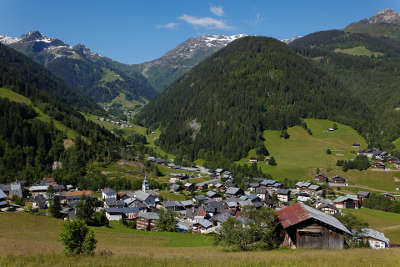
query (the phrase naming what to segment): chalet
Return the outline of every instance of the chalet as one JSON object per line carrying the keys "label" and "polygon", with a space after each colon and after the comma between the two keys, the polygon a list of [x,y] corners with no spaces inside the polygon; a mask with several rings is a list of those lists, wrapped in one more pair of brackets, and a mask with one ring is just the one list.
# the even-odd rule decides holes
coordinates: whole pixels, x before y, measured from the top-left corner
{"label": "chalet", "polygon": [[317,180],[321,183],[326,183],[330,180],[329,179],[325,174],[318,174],[313,178],[316,180]]}
{"label": "chalet", "polygon": [[331,183],[341,184],[345,184],[346,183],[346,179],[344,177],[337,175],[335,176],[333,176],[330,180]]}
{"label": "chalet", "polygon": [[296,188],[298,192],[306,191],[311,184],[310,182],[297,182],[296,184]]}
{"label": "chalet", "polygon": [[199,203],[205,202],[205,201],[209,199],[205,196],[203,195],[196,195],[194,198],[195,201]]}
{"label": "chalet", "polygon": [[358,209],[359,207],[359,201],[357,196],[355,195],[347,195],[345,196],[340,196],[334,200],[334,202],[337,208],[341,209],[343,208],[354,209]]}
{"label": "chalet", "polygon": [[282,230],[283,243],[280,245],[284,247],[295,248],[331,249],[343,249],[345,239],[344,234],[351,234],[349,230],[339,221],[334,217],[301,203],[297,203],[277,211],[278,217]]}
{"label": "chalet", "polygon": [[214,171],[214,172],[217,176],[221,176],[224,171],[223,169],[219,168]]}
{"label": "chalet", "polygon": [[115,198],[107,198],[109,199],[105,199],[104,204],[104,208],[123,208],[125,206],[125,202],[122,200],[118,200]]}
{"label": "chalet", "polygon": [[358,149],[360,148],[360,144],[358,143],[353,143],[352,146],[353,148]]}
{"label": "chalet", "polygon": [[331,204],[323,204],[318,207],[318,209],[319,209],[323,212],[330,215],[334,215],[339,213],[339,210],[336,208],[337,207]]}
{"label": "chalet", "polygon": [[287,189],[278,189],[276,192],[278,200],[282,202],[288,202],[290,200],[290,196],[291,190]]}
{"label": "chalet", "polygon": [[387,239],[384,234],[373,229],[368,228],[364,228],[355,234],[359,237],[359,238],[363,240],[368,242],[371,248],[376,249],[380,249],[387,248],[390,246],[388,237]]}
{"label": "chalet", "polygon": [[192,208],[194,206],[194,202],[191,200],[183,200],[185,201],[181,201],[181,205],[186,209],[188,208]]}
{"label": "chalet", "polygon": [[0,208],[4,208],[8,206],[8,203],[6,199],[7,199],[7,196],[1,188],[0,191]]}
{"label": "chalet", "polygon": [[37,195],[41,194],[45,194],[47,191],[49,186],[47,185],[31,185],[33,186],[29,187],[30,194],[34,197]]}
{"label": "chalet", "polygon": [[372,165],[374,168],[383,169],[387,168],[386,167],[384,163],[382,162],[376,161],[378,162],[374,162]]}
{"label": "chalet", "polygon": [[216,225],[220,225],[226,221],[228,220],[228,218],[232,217],[232,216],[230,212],[225,212],[217,214],[211,218],[211,221]]}
{"label": "chalet", "polygon": [[219,201],[212,201],[208,203],[207,203],[205,207],[205,208],[208,214],[209,213],[215,214],[224,212],[228,210],[228,205],[227,207],[226,203]]}
{"label": "chalet", "polygon": [[208,184],[205,182],[201,182],[196,184],[196,189],[200,191],[204,190],[208,188]]}
{"label": "chalet", "polygon": [[227,197],[231,197],[243,195],[243,190],[239,188],[235,187],[230,187],[226,190],[225,195],[226,193]]}
{"label": "chalet", "polygon": [[93,195],[92,191],[88,190],[83,190],[85,191],[79,191],[65,192],[62,196],[68,201],[79,201],[83,196],[90,197]]}
{"label": "chalet", "polygon": [[203,233],[207,230],[211,228],[213,225],[209,220],[205,219],[201,219],[197,221],[199,222],[194,223],[193,226],[193,232],[202,233]]}
{"label": "chalet", "polygon": [[305,192],[301,192],[299,193],[298,193],[297,197],[297,201],[305,202],[310,200],[311,198],[309,193]]}
{"label": "chalet", "polygon": [[23,186],[21,182],[17,181],[10,183],[9,197],[12,198],[14,196],[16,196],[20,198],[23,198],[24,194]]}
{"label": "chalet", "polygon": [[189,232],[192,228],[192,224],[190,222],[182,221],[184,222],[179,222],[176,224],[175,231],[179,233],[185,233]]}
{"label": "chalet", "polygon": [[399,159],[395,157],[389,157],[388,160],[389,163],[396,164],[399,162]]}
{"label": "chalet", "polygon": [[139,212],[138,216],[136,220],[136,229],[140,230],[144,230],[151,231],[155,230],[155,226],[156,222],[159,218],[159,216],[157,213],[153,212]]}
{"label": "chalet", "polygon": [[190,190],[194,189],[194,184],[192,183],[185,183],[184,186],[184,190],[187,191],[192,191]]}
{"label": "chalet", "polygon": [[309,186],[307,191],[312,194],[316,194],[321,188],[319,185],[315,185],[313,184]]}
{"label": "chalet", "polygon": [[370,194],[370,192],[363,191],[359,191],[357,194],[359,201],[360,204],[362,205],[363,200],[367,198],[369,198]]}
{"label": "chalet", "polygon": [[104,200],[111,199],[115,199],[116,201],[117,197],[117,194],[113,189],[109,188],[104,188],[102,191],[102,199]]}
{"label": "chalet", "polygon": [[178,192],[182,190],[184,188],[180,185],[178,184],[174,184],[170,186],[170,190],[174,192]]}
{"label": "chalet", "polygon": [[261,186],[256,188],[255,193],[260,199],[264,201],[265,200],[269,198],[270,197],[267,187],[263,186]]}
{"label": "chalet", "polygon": [[258,159],[253,157],[249,159],[249,163],[257,163],[258,161]]}
{"label": "chalet", "polygon": [[395,197],[393,194],[387,193],[382,193],[382,195],[389,199],[393,201],[397,199]]}
{"label": "chalet", "polygon": [[208,191],[206,194],[207,197],[211,199],[220,198],[220,197],[216,192],[212,191]]}
{"label": "chalet", "polygon": [[175,211],[182,210],[183,208],[182,204],[181,203],[177,201],[168,200],[161,203],[161,205],[166,209],[172,210]]}
{"label": "chalet", "polygon": [[358,151],[357,155],[363,155],[369,157],[367,158],[372,158],[374,155],[374,151],[371,149],[362,149]]}

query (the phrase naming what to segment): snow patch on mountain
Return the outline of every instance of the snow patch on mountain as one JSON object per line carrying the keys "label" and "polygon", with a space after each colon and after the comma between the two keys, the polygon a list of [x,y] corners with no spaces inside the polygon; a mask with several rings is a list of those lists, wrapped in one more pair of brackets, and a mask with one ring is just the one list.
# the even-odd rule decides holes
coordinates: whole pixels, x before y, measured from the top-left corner
{"label": "snow patch on mountain", "polygon": [[6,45],[12,44],[20,41],[20,38],[14,37],[9,37],[5,35],[0,34],[0,43],[2,43]]}

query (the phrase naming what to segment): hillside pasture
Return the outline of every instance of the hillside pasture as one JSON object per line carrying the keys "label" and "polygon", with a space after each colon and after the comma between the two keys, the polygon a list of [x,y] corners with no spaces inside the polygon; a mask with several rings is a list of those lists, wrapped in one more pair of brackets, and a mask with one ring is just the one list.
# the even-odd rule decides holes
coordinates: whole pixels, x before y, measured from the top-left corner
{"label": "hillside pasture", "polygon": [[77,257],[62,255],[62,244],[57,240],[62,227],[62,221],[42,216],[37,216],[25,214],[12,214],[0,213],[0,266],[147,266],[284,266],[400,266],[400,249],[390,249],[378,251],[367,249],[335,250],[296,250],[282,249],[271,251],[240,252],[214,246],[212,237],[190,234],[145,232],[128,229],[118,224],[112,224],[110,228],[94,228],[95,234],[98,241],[96,256],[92,257],[81,256]]}

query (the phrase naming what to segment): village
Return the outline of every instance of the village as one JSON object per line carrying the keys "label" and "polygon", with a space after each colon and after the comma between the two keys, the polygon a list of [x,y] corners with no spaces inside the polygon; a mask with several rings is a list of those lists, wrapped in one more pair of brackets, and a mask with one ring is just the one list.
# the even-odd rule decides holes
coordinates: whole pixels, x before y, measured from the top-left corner
{"label": "village", "polygon": [[[0,185],[0,209],[4,212],[36,211],[45,215],[50,205],[50,193],[58,196],[63,220],[76,220],[76,208],[81,199],[92,198],[99,201],[95,211],[104,213],[108,221],[120,221],[134,223],[136,230],[153,231],[158,231],[156,226],[160,210],[169,210],[174,212],[176,224],[175,232],[190,233],[213,234],[217,233],[222,224],[230,218],[242,219],[241,214],[245,208],[251,206],[257,209],[263,207],[272,208],[277,213],[282,233],[285,237],[282,246],[293,248],[343,248],[346,235],[363,240],[367,240],[371,248],[386,248],[390,246],[390,241],[382,233],[370,228],[365,228],[356,233],[350,231],[334,216],[345,216],[342,211],[346,209],[359,209],[363,207],[363,201],[369,198],[370,193],[366,191],[360,191],[356,194],[332,194],[331,186],[346,186],[347,182],[345,177],[337,175],[330,177],[320,173],[307,180],[297,182],[294,187],[290,188],[279,182],[272,179],[260,178],[255,178],[245,184],[245,189],[241,188],[234,183],[234,177],[230,171],[222,169],[210,170],[200,166],[192,167],[181,167],[162,159],[148,156],[147,161],[163,166],[171,170],[170,177],[167,189],[171,194],[184,196],[185,200],[179,201],[168,199],[163,199],[158,189],[152,189],[148,180],[145,175],[140,190],[116,192],[113,188],[104,188],[97,191],[81,190],[71,185],[60,185],[52,178],[43,178],[39,183],[26,187],[23,181],[16,181],[12,183]],[[192,183],[189,178],[201,173],[207,176],[207,181]],[[381,194],[394,202],[397,197],[388,193]],[[379,160],[373,151],[368,150],[358,153],[367,153]],[[18,204],[23,199],[25,200],[23,206]],[[173,173],[178,169],[184,173]]]}

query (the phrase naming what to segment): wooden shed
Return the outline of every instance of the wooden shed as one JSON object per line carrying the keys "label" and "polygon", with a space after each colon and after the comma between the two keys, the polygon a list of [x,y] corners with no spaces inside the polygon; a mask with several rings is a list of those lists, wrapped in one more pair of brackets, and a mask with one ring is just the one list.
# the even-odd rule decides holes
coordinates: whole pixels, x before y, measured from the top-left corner
{"label": "wooden shed", "polygon": [[280,223],[282,227],[282,246],[286,247],[295,248],[331,249],[342,249],[344,245],[344,233],[351,234],[348,229],[334,217],[301,203],[297,203],[277,212]]}

